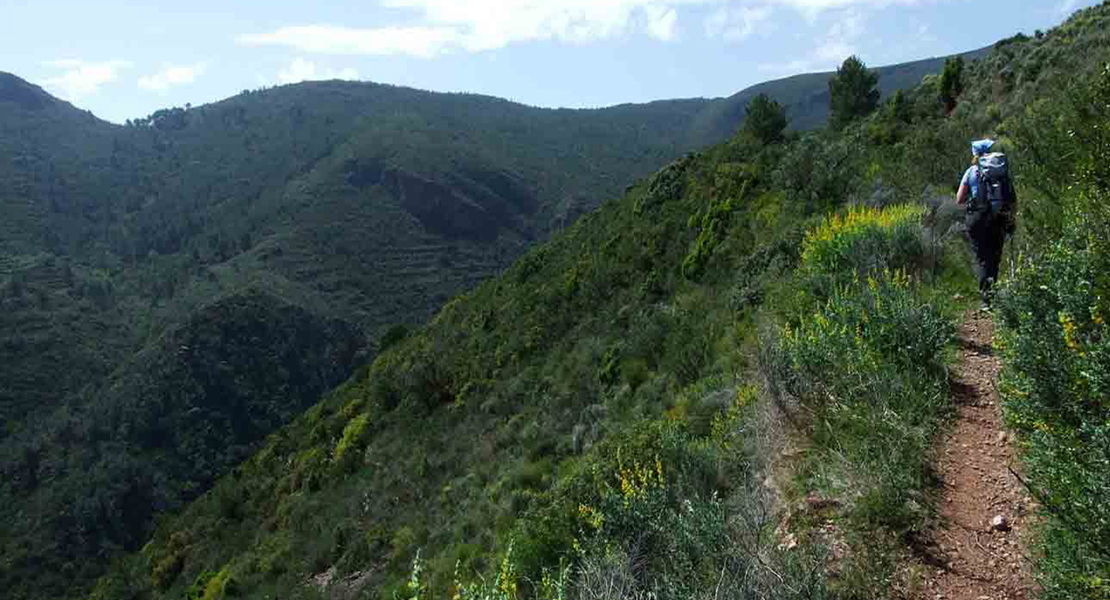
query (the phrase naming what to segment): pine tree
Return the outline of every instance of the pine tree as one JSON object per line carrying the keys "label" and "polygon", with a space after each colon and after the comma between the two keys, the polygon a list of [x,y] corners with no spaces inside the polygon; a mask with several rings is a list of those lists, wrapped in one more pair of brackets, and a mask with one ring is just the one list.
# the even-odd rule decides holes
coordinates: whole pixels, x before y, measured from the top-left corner
{"label": "pine tree", "polygon": [[958,97],[962,94],[963,88],[963,83],[962,79],[964,63],[962,57],[956,57],[947,59],[939,81],[939,88],[940,100],[944,105],[946,112],[950,112],[955,108]]}
{"label": "pine tree", "polygon": [[830,112],[829,125],[834,129],[841,129],[850,122],[873,112],[879,105],[880,93],[877,87],[879,77],[877,73],[869,71],[866,66],[856,55],[847,58],[837,70],[836,75],[829,81],[830,103]]}
{"label": "pine tree", "polygon": [[783,135],[788,123],[785,108],[766,94],[762,93],[750,100],[745,109],[746,115],[744,123],[744,130],[749,132],[766,145],[784,140]]}
{"label": "pine tree", "polygon": [[892,113],[895,119],[901,122],[909,124],[913,119],[912,108],[909,103],[903,90],[898,90],[895,95],[892,102]]}

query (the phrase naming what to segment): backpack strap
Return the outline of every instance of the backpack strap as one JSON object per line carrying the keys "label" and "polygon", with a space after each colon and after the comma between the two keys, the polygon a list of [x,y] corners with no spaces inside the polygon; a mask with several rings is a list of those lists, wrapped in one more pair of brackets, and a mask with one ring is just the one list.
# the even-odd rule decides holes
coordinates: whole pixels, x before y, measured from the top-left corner
{"label": "backpack strap", "polygon": [[971,168],[975,169],[975,176],[977,183],[973,197],[973,201],[968,204],[968,211],[981,210],[987,205],[987,183],[982,169],[977,164]]}

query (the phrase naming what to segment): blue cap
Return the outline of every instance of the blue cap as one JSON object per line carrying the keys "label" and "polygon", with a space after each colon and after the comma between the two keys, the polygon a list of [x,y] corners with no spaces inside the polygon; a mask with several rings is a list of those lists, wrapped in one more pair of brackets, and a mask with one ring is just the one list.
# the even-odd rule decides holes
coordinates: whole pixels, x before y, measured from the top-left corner
{"label": "blue cap", "polygon": [[977,156],[985,154],[989,152],[995,143],[994,140],[985,139],[983,140],[976,141],[971,144],[972,153]]}

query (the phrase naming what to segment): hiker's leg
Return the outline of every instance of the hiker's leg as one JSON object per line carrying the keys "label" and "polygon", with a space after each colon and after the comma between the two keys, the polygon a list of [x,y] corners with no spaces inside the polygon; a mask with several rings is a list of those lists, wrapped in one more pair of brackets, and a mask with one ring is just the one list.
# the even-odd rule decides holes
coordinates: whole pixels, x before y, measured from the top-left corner
{"label": "hiker's leg", "polygon": [[988,257],[988,278],[992,283],[997,283],[1005,238],[1004,228],[997,218],[992,224],[989,234],[991,238],[990,253]]}
{"label": "hiker's leg", "polygon": [[991,257],[995,254],[993,237],[987,224],[982,218],[973,220],[967,230],[968,238],[974,257],[975,274],[977,278],[980,295],[984,304],[989,304],[989,292],[991,280]]}

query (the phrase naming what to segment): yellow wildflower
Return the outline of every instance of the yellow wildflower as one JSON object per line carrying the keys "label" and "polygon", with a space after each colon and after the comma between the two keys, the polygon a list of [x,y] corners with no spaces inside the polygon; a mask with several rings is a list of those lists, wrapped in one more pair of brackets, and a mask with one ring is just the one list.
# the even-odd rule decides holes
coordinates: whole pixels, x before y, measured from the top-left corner
{"label": "yellow wildflower", "polygon": [[1077,332],[1077,328],[1071,316],[1065,312],[1061,312],[1058,318],[1063,328],[1063,335],[1066,346],[1070,349],[1081,354]]}

